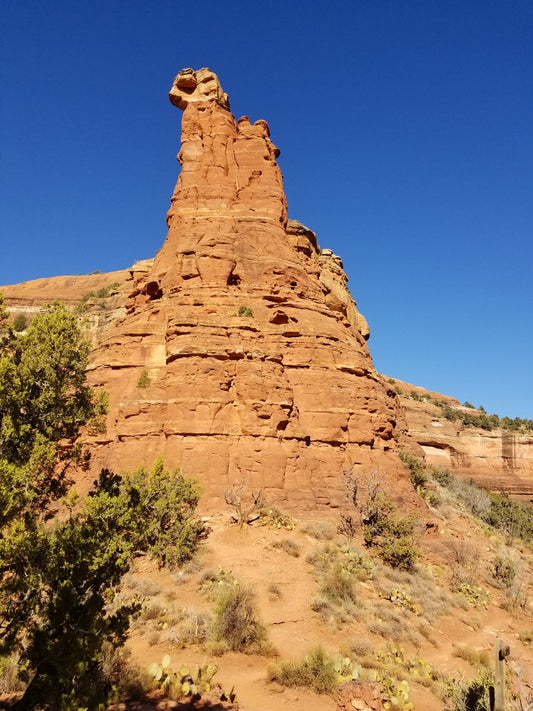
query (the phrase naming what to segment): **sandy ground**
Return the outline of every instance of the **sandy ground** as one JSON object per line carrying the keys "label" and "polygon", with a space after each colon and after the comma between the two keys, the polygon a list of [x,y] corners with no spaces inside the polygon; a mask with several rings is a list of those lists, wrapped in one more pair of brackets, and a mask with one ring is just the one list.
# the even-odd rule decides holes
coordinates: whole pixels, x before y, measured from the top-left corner
{"label": "sandy ground", "polygon": [[[283,688],[267,682],[267,665],[280,659],[299,659],[319,641],[333,654],[357,641],[375,650],[401,645],[407,657],[418,657],[431,664],[440,676],[462,672],[469,678],[477,674],[475,665],[456,655],[462,647],[475,654],[482,653],[492,663],[494,640],[502,637],[511,647],[512,665],[521,669],[524,678],[533,678],[533,648],[517,639],[520,631],[533,628],[530,609],[517,609],[512,615],[504,610],[504,592],[489,584],[486,570],[498,546],[499,540],[480,531],[467,531],[461,516],[431,528],[431,533],[424,541],[424,558],[418,575],[420,595],[438,598],[439,590],[448,602],[436,601],[431,615],[410,595],[418,611],[403,618],[404,607],[382,597],[392,587],[407,590],[411,583],[409,574],[388,573],[382,565],[373,579],[357,583],[359,610],[349,619],[332,625],[310,608],[317,595],[317,574],[307,557],[325,543],[304,532],[306,522],[298,522],[294,530],[279,530],[254,524],[240,529],[232,523],[228,513],[212,515],[208,521],[209,535],[201,546],[196,563],[177,573],[160,570],[147,558],[139,559],[123,594],[144,594],[146,606],[160,609],[156,619],[146,619],[144,612],[135,623],[128,645],[132,660],[144,667],[168,654],[171,658],[170,670],[185,664],[192,668],[212,661],[218,665],[216,679],[225,690],[234,687],[241,711],[270,711],[287,707],[295,711],[333,711],[338,707],[334,698],[302,688]],[[207,570],[222,571],[226,577],[252,586],[257,596],[257,604],[275,655],[228,653],[216,657],[206,645],[183,643],[175,612],[199,613],[212,611],[215,603],[199,588]],[[469,606],[461,595],[449,593],[449,580],[456,564],[454,551],[464,542],[487,599],[486,605]],[[444,704],[429,687],[411,680],[411,699],[419,711],[438,711]],[[297,558],[276,545],[288,539],[298,551]],[[521,563],[532,576],[530,555],[524,549]],[[346,538],[337,536],[331,543],[347,544]],[[167,708],[188,708],[171,703]],[[208,708],[227,708],[219,703]],[[130,705],[131,710],[143,707]]]}

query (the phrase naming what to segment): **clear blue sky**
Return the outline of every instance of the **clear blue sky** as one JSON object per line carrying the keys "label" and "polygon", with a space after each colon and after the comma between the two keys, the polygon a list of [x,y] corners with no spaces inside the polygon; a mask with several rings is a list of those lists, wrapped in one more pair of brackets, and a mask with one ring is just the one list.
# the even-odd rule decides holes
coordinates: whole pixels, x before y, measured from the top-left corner
{"label": "clear blue sky", "polygon": [[320,245],[342,256],[352,293],[371,328],[370,348],[378,371],[474,403],[500,415],[533,417],[533,246],[533,2],[529,0],[391,0],[231,2],[128,1],[2,0],[0,6],[1,46],[1,226],[0,285],[46,276],[115,270],[154,255],[166,236],[165,216],[178,174],[180,112],[166,98],[174,76],[182,68],[208,66],[219,75],[235,115],[267,119],[280,154],[290,214],[317,232]]}

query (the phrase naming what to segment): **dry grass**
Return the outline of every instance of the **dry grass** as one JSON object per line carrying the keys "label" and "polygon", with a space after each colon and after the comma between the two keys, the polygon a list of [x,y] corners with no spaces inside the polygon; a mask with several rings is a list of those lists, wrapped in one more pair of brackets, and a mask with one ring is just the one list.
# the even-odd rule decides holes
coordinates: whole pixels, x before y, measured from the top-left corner
{"label": "dry grass", "polygon": [[489,652],[484,650],[479,650],[466,646],[460,646],[453,651],[454,656],[458,657],[464,660],[472,666],[476,668],[483,667],[487,669],[491,669],[491,656]]}
{"label": "dry grass", "polygon": [[319,693],[333,693],[337,686],[337,673],[335,669],[333,658],[319,645],[311,649],[308,653],[300,662],[288,661],[283,661],[276,664],[269,664],[267,672],[267,681],[276,682],[283,686],[292,687],[296,686],[312,688]]}
{"label": "dry grass", "polygon": [[480,558],[479,549],[471,540],[452,539],[447,542],[447,546],[452,554],[455,564],[465,568],[476,569]]}
{"label": "dry grass", "polygon": [[219,594],[215,609],[212,627],[213,641],[223,646],[226,650],[249,653],[271,653],[271,648],[267,641],[267,632],[259,616],[255,595],[251,588],[241,584],[223,588]]}
{"label": "dry grass", "polygon": [[211,634],[212,616],[209,611],[201,610],[199,611],[189,607],[177,609],[176,617],[170,625],[168,635],[171,642],[181,648],[190,645],[201,645],[207,642]]}
{"label": "dry grass", "polygon": [[161,587],[158,581],[148,578],[139,577],[132,573],[125,575],[123,582],[124,587],[134,591],[142,597],[153,597],[158,595],[161,591]]}
{"label": "dry grass", "polygon": [[348,648],[346,651],[347,652],[345,656],[352,656],[358,659],[370,655],[373,649],[373,645],[368,639],[364,638],[358,638],[350,641]]}
{"label": "dry grass", "polygon": [[268,587],[269,598],[272,600],[277,600],[281,599],[282,595],[282,593],[280,587],[275,583],[270,583]]}
{"label": "dry grass", "polygon": [[302,532],[318,540],[331,540],[337,535],[337,529],[335,525],[329,521],[316,521],[312,522],[309,522],[301,528]]}
{"label": "dry grass", "polygon": [[288,538],[286,538],[279,541],[272,542],[272,547],[276,549],[281,550],[290,555],[294,557],[299,557],[300,555],[301,548],[300,544],[293,540]]}
{"label": "dry grass", "polygon": [[19,658],[18,654],[14,654],[8,657],[0,657],[0,694],[12,694],[23,691],[26,687],[26,684],[18,677],[19,663]]}

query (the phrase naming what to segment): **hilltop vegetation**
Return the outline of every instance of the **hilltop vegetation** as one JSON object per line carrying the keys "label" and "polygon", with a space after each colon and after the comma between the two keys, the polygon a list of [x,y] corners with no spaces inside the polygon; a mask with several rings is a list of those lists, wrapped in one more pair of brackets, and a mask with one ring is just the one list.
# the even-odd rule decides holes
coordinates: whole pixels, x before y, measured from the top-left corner
{"label": "hilltop vegetation", "polygon": [[389,377],[388,382],[393,385],[397,394],[404,397],[408,397],[416,401],[429,403],[439,407],[444,418],[451,421],[459,421],[463,427],[477,427],[489,431],[499,429],[519,433],[533,432],[533,420],[528,418],[512,418],[495,414],[488,415],[483,406],[476,408],[468,401],[462,406],[456,407],[446,400],[440,400],[433,397],[428,393],[420,393],[415,390],[408,392],[404,391],[401,386],[397,384],[395,379]]}

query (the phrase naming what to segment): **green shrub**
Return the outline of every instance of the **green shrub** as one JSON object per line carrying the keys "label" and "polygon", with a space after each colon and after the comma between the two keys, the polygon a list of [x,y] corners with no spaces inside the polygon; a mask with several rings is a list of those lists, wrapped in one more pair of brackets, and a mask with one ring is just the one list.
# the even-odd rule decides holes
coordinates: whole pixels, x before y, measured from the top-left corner
{"label": "green shrub", "polygon": [[151,384],[151,380],[149,376],[147,369],[143,369],[137,383],[137,388],[142,389],[146,388]]}
{"label": "green shrub", "polygon": [[417,518],[413,515],[402,517],[396,516],[396,506],[384,493],[378,492],[374,499],[368,499],[363,512],[363,537],[366,545],[377,547],[379,555],[383,561],[392,567],[404,570],[412,570],[419,555],[417,540],[415,533]]}
{"label": "green shrub", "polygon": [[496,581],[501,587],[508,588],[513,584],[517,573],[515,561],[511,557],[503,555],[497,555],[494,561],[493,576]]}
{"label": "green shrub", "polygon": [[18,314],[15,318],[13,322],[13,328],[15,332],[21,332],[25,331],[28,323],[27,318],[25,314]]}
{"label": "green shrub", "polygon": [[253,310],[245,305],[241,305],[238,310],[237,315],[240,317],[253,317]]}
{"label": "green shrub", "polygon": [[110,297],[113,290],[119,286],[119,282],[115,282],[101,288],[96,292],[95,296],[100,299],[104,299]]}
{"label": "green shrub", "polygon": [[533,542],[533,504],[512,500],[507,493],[501,493],[491,492],[473,483],[456,478],[448,469],[430,467],[429,471],[431,478],[454,495],[458,501],[464,504],[468,511],[492,528],[506,533],[510,539],[517,537],[528,543]]}
{"label": "green shrub", "polygon": [[533,504],[513,500],[505,493],[500,494],[493,492],[488,493],[489,499],[489,506],[487,510],[483,512],[482,520],[492,527],[501,530],[507,534],[511,539],[516,537],[521,538],[526,542],[533,543]]}
{"label": "green shrub", "polygon": [[337,672],[335,668],[335,660],[320,644],[311,649],[301,662],[285,661],[269,665],[267,673],[267,680],[276,682],[283,686],[292,687],[296,686],[312,688],[319,693],[333,694],[337,687]]}
{"label": "green shrub", "polygon": [[410,473],[410,478],[415,488],[424,487],[427,483],[428,480],[424,463],[422,460],[411,453],[404,451],[399,451],[398,455],[401,461],[408,466]]}
{"label": "green shrub", "polygon": [[222,643],[227,650],[250,653],[264,651],[266,647],[267,634],[266,629],[259,618],[256,604],[255,595],[250,587],[240,584],[222,589],[218,597],[215,609],[213,623],[213,636],[216,642]]}
{"label": "green shrub", "polygon": [[445,711],[490,711],[490,687],[494,685],[493,675],[485,670],[481,670],[474,679],[466,680],[461,677],[451,677],[446,680],[443,695],[444,705]]}
{"label": "green shrub", "polygon": [[143,522],[136,532],[135,541],[137,549],[149,552],[159,563],[173,569],[192,558],[204,525],[195,517],[195,510],[201,494],[201,489],[194,480],[185,478],[179,469],[169,471],[165,469],[162,457],[157,457],[150,473],[142,466],[133,473],[125,473],[120,486],[121,496],[119,500],[120,505],[127,505],[127,517]]}
{"label": "green shrub", "polygon": [[[496,429],[502,429],[517,432],[527,432],[533,430],[533,420],[525,418],[518,418],[500,417],[497,415],[487,415],[483,407],[478,408],[479,415],[464,411],[455,407],[444,401],[431,400],[432,403],[440,407],[443,417],[451,421],[460,421],[462,427],[477,427],[489,431]],[[475,409],[470,403],[465,402],[465,407]]]}

